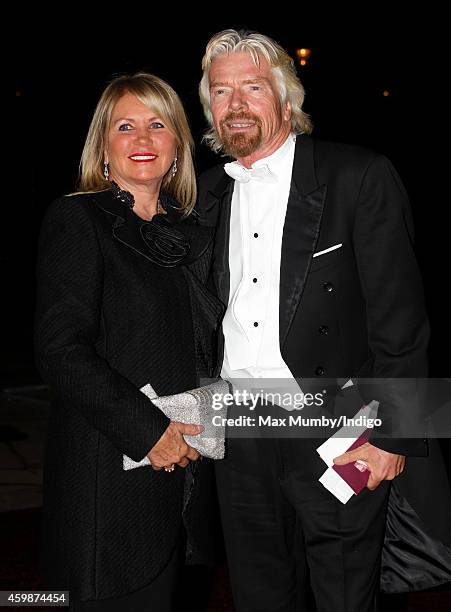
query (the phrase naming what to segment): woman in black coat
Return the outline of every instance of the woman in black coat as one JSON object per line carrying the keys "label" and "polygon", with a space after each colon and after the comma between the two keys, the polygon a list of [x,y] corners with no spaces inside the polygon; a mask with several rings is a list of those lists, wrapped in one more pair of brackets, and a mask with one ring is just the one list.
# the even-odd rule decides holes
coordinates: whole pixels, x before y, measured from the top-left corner
{"label": "woman in black coat", "polygon": [[[41,374],[57,393],[50,419],[44,482],[44,570],[48,588],[70,590],[72,610],[171,610],[186,528],[189,560],[200,563],[211,540],[207,508],[209,465],[183,438],[183,434],[199,434],[202,428],[170,421],[139,389],[149,382],[159,395],[175,394],[197,386],[201,377],[212,373],[218,305],[204,287],[211,247],[210,230],[198,226],[190,213],[197,195],[191,153],[192,140],[182,105],[173,89],[156,77],[144,73],[116,79],[105,89],[94,114],[82,156],[80,192],[53,202],[46,215],[42,228],[38,269],[38,300],[36,330],[36,355]],[[151,466],[124,471],[123,454],[138,462],[148,456]]]}

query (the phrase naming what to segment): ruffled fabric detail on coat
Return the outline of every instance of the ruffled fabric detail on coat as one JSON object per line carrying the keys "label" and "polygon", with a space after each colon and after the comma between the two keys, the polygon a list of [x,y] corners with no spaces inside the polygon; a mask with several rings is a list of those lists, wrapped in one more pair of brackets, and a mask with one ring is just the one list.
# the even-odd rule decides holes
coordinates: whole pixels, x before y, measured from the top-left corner
{"label": "ruffled fabric detail on coat", "polygon": [[[159,201],[165,213],[154,215],[152,219],[141,224],[140,231],[142,242],[141,247],[135,245],[152,263],[164,267],[174,267],[182,264],[185,265],[191,263],[200,257],[208,247],[212,239],[212,232],[210,228],[205,228],[197,224],[193,213],[188,216],[183,215],[183,210],[175,199],[165,192],[161,192]],[[126,205],[129,210],[133,209],[135,200],[131,193],[120,188],[116,183],[112,182],[111,191],[115,199]]]}
{"label": "ruffled fabric detail on coat", "polygon": [[150,222],[141,225],[141,235],[147,247],[147,253],[152,262],[163,267],[173,267],[183,262],[189,253],[191,246],[190,242],[186,235],[176,229],[166,215],[159,214],[154,216]]}

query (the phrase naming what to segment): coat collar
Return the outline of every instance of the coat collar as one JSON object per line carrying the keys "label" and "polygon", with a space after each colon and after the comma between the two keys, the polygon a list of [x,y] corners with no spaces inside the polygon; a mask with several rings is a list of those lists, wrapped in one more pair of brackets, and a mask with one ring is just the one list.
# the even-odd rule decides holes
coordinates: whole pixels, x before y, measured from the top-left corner
{"label": "coat collar", "polygon": [[[143,238],[141,230],[143,226],[130,208],[116,197],[111,190],[95,193],[95,201],[100,210],[111,216],[113,220],[112,231],[114,239],[127,246],[153,263],[155,262],[150,253],[148,246]],[[177,202],[165,193],[161,197],[162,204],[167,213],[165,218],[169,223],[169,227],[173,227],[175,231],[181,233],[189,243],[189,250],[186,256],[179,263],[184,265],[192,263],[205,252],[212,240],[213,236],[212,228],[202,227],[198,224],[194,211],[189,217],[183,217],[178,210]]]}
{"label": "coat collar", "polygon": [[215,285],[217,295],[225,307],[228,303],[230,278],[229,263],[229,243],[230,225],[231,205],[234,186],[234,181],[224,171],[222,165],[214,169],[219,173],[219,177],[209,188],[206,193],[205,200],[201,203],[202,209],[200,214],[202,223],[208,226],[216,228],[211,268],[212,272],[212,278]]}
{"label": "coat collar", "polygon": [[291,184],[283,232],[280,277],[279,316],[279,326],[280,346],[282,350],[304,290],[313,255],[318,239],[327,190],[327,185],[319,185],[316,175],[315,164],[315,151],[314,142],[309,136],[303,135],[297,137]]}

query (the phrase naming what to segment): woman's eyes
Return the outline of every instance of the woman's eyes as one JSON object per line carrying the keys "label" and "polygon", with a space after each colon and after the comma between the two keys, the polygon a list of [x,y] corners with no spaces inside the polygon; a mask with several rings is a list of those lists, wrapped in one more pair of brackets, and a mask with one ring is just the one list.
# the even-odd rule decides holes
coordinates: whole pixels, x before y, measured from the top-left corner
{"label": "woman's eyes", "polygon": [[[134,127],[133,125],[129,123],[124,123],[126,124],[120,124],[118,128],[118,131],[120,131],[124,132],[132,130]],[[161,129],[165,127],[160,121],[154,121],[149,124],[150,129]]]}

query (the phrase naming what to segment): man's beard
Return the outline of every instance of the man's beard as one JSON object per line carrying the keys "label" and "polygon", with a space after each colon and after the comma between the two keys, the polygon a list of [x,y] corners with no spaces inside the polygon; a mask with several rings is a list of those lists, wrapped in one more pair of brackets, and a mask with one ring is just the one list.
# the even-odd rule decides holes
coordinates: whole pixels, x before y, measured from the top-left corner
{"label": "man's beard", "polygon": [[[222,148],[225,153],[235,158],[241,158],[246,157],[258,150],[262,142],[262,137],[261,122],[259,118],[250,114],[234,114],[230,113],[219,123],[219,135],[221,139]],[[231,122],[245,120],[254,122],[255,126],[254,134],[241,133],[232,134],[226,124]]]}

